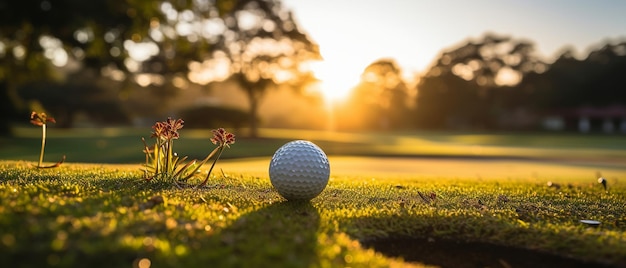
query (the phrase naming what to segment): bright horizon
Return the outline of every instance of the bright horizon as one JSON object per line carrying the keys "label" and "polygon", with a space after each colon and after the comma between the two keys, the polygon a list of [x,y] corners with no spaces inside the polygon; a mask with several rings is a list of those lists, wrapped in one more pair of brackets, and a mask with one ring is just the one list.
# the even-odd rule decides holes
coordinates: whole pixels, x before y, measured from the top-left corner
{"label": "bright horizon", "polygon": [[514,1],[483,0],[471,2],[461,0],[429,1],[388,0],[383,2],[371,0],[358,1],[332,0],[304,1],[300,0],[283,0],[284,7],[292,11],[300,28],[319,44],[324,61],[313,66],[314,73],[323,81],[324,95],[328,98],[337,99],[345,96],[352,87],[358,83],[361,74],[367,65],[377,60],[385,58],[394,60],[401,66],[405,78],[409,79],[426,70],[444,49],[449,49],[466,42],[468,38],[479,38],[488,32],[534,42],[537,55],[551,62],[565,47],[572,47],[579,57],[585,55],[588,51],[604,44],[607,39],[613,42],[626,40],[626,18],[623,14],[626,10],[626,1],[611,0],[593,1],[576,0],[572,1],[562,0],[542,1],[538,0]]}

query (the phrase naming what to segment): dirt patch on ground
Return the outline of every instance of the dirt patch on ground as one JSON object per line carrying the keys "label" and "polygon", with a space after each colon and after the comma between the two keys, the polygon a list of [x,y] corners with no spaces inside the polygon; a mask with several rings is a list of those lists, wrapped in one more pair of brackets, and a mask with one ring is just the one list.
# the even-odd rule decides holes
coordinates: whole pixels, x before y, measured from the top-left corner
{"label": "dirt patch on ground", "polygon": [[424,264],[442,267],[466,268],[483,267],[502,267],[506,268],[513,267],[548,267],[593,268],[624,267],[622,266],[588,262],[525,249],[506,247],[483,243],[462,243],[451,241],[429,241],[425,239],[407,238],[365,240],[360,242],[366,247],[371,248],[385,255],[393,257],[401,257],[408,262],[418,262]]}

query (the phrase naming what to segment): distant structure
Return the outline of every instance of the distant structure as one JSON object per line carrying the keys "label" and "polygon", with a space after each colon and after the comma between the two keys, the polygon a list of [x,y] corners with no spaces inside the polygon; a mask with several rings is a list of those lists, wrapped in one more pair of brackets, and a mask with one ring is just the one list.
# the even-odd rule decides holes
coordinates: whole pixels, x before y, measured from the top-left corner
{"label": "distant structure", "polygon": [[544,117],[543,122],[543,127],[548,130],[574,130],[583,133],[599,132],[608,134],[617,133],[626,134],[626,106],[622,105],[612,105],[603,107],[590,107],[588,106],[565,110],[555,111]]}

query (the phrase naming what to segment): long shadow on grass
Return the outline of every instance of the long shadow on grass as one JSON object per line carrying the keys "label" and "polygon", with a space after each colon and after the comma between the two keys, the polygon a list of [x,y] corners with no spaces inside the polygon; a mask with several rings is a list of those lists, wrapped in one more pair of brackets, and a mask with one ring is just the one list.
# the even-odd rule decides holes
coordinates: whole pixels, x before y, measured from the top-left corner
{"label": "long shadow on grass", "polygon": [[234,223],[219,234],[222,243],[231,248],[227,263],[231,264],[236,267],[308,267],[314,264],[317,259],[316,254],[317,234],[320,216],[316,208],[312,206],[310,202],[280,202],[242,216]]}
{"label": "long shadow on grass", "polygon": [[545,253],[524,249],[494,245],[485,243],[464,243],[452,241],[428,241],[427,239],[413,238],[390,238],[374,240],[362,241],[363,245],[374,249],[388,256],[397,257],[402,257],[405,261],[416,262],[443,267],[467,268],[480,267],[552,267],[589,268],[596,267],[600,268],[617,267],[622,267],[618,265],[614,266],[576,260]]}

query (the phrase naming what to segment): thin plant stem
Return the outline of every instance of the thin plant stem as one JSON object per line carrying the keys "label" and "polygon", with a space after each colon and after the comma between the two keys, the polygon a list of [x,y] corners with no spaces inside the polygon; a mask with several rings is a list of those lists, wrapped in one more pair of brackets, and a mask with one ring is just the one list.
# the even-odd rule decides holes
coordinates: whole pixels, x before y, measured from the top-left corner
{"label": "thin plant stem", "polygon": [[46,124],[42,124],[42,139],[40,156],[39,160],[38,167],[42,167],[43,160],[44,154],[45,143],[46,137]]}
{"label": "thin plant stem", "polygon": [[165,171],[166,173],[170,173],[170,163],[172,156],[172,140],[168,140],[165,144],[166,146],[165,165]]}
{"label": "thin plant stem", "polygon": [[175,169],[176,165],[174,157],[173,146],[174,139],[169,141],[168,152],[168,156],[169,166],[168,173],[173,173],[173,172]]}
{"label": "thin plant stem", "polygon": [[219,148],[219,152],[217,156],[214,160],[210,168],[204,181],[196,187],[203,187],[208,181],[211,173],[216,163],[220,157],[225,147],[224,146],[220,146]]}
{"label": "thin plant stem", "polygon": [[159,174],[160,170],[160,154],[161,148],[158,144],[158,139],[156,144],[155,142],[155,152],[156,156],[155,158],[156,162],[155,175],[156,176]]}

